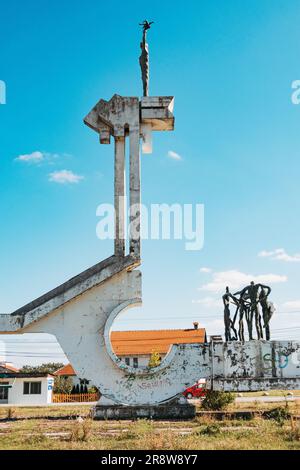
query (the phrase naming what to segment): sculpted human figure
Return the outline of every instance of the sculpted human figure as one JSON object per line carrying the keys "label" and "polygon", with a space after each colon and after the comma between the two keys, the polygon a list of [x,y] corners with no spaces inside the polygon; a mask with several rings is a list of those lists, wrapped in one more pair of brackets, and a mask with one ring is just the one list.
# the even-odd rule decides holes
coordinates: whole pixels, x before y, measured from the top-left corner
{"label": "sculpted human figure", "polygon": [[[237,333],[234,326],[234,322],[231,320],[230,313],[230,309],[229,307],[230,303],[230,298],[236,306],[237,304],[236,300],[234,297],[230,292],[228,287],[226,287],[226,293],[222,296],[224,307],[224,313],[225,335],[225,340],[228,341],[237,340]],[[234,335],[233,337],[231,334],[231,330],[233,331]]]}
{"label": "sculpted human figure", "polygon": [[240,294],[241,299],[247,300],[248,298],[250,301],[250,312],[248,313],[248,317],[247,321],[248,325],[249,340],[253,340],[253,320],[255,316],[255,322],[257,335],[257,339],[263,339],[263,332],[261,322],[261,316],[259,308],[259,291],[262,284],[256,284],[252,281],[251,283],[235,295]]}
{"label": "sculpted human figure", "polygon": [[141,69],[143,86],[143,96],[148,96],[149,92],[149,54],[148,45],[146,41],[147,31],[150,29],[153,22],[149,22],[145,20],[144,22],[139,25],[144,27],[143,28],[143,36],[142,41],[140,45],[142,52],[139,60]]}
{"label": "sculpted human figure", "polygon": [[262,308],[263,320],[263,327],[265,331],[266,340],[270,340],[270,327],[269,323],[272,316],[275,310],[274,305],[270,302],[268,300],[268,296],[269,296],[271,292],[271,288],[267,286],[261,285],[260,284],[261,290],[259,296],[259,301]]}
{"label": "sculpted human figure", "polygon": [[[244,336],[243,325],[243,317],[245,316],[248,328],[249,340],[253,340],[253,321],[255,318],[255,324],[257,335],[257,339],[264,339],[263,328],[265,329],[266,340],[270,340],[270,329],[269,322],[275,310],[274,305],[267,300],[271,292],[271,288],[260,283],[256,284],[252,281],[250,284],[240,291],[235,293],[234,296],[240,296],[238,300],[239,304],[240,321],[239,330],[239,337],[242,342]],[[262,327],[260,307],[261,307],[263,316],[263,327]]]}
{"label": "sculpted human figure", "polygon": [[[238,336],[240,341],[243,342],[245,341],[244,330],[244,316],[245,316],[248,328],[248,332],[249,330],[249,311],[250,305],[247,301],[246,298],[242,297],[241,292],[235,292],[234,296],[237,300],[237,308],[234,320],[234,324],[235,322],[238,314],[239,316],[239,323]],[[240,295],[239,299],[237,299],[236,295]]]}

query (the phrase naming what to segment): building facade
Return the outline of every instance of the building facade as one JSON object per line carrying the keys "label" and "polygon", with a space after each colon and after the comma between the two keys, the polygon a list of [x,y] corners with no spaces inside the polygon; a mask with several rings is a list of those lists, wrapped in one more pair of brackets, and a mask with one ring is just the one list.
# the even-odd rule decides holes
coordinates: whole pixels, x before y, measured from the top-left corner
{"label": "building facade", "polygon": [[48,374],[25,374],[17,372],[0,372],[0,404],[23,405],[46,405],[52,402],[52,397],[54,382],[53,376]]}

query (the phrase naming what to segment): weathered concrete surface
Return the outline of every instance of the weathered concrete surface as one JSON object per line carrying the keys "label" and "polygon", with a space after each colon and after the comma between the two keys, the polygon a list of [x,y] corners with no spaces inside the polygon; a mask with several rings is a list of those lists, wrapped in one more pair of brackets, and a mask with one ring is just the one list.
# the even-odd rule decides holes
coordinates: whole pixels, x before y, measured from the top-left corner
{"label": "weathered concrete surface", "polygon": [[140,165],[140,138],[144,139],[142,148],[149,154],[152,150],[151,131],[170,131],[174,129],[174,118],[173,114],[174,102],[174,97],[143,97],[140,102],[138,97],[123,97],[116,94],[108,101],[101,99],[85,118],[84,123],[99,134],[101,144],[109,144],[113,135],[115,142],[115,229],[115,256],[125,255],[125,240],[124,242],[126,216],[124,212],[125,184],[125,140],[128,135],[130,140],[129,171],[129,188],[130,210],[129,218],[130,236],[129,254],[139,259],[141,255],[141,188]]}
{"label": "weathered concrete surface", "polygon": [[170,131],[174,130],[174,126],[175,120],[173,113],[174,105],[174,97],[170,96],[161,96],[157,97],[143,97],[141,100],[141,124],[150,124],[153,131]]}
{"label": "weathered concrete surface", "polygon": [[90,268],[42,296],[33,301],[9,315],[5,314],[0,315],[0,334],[18,332],[52,312],[70,302],[89,290],[99,285],[120,272],[131,270],[140,264],[140,260],[134,258],[129,256],[121,258],[112,256]]}
{"label": "weathered concrete surface", "polygon": [[193,419],[196,414],[195,406],[188,404],[184,405],[176,404],[160,404],[153,406],[123,406],[119,405],[107,406],[97,406],[93,409],[91,414],[93,419],[98,420],[129,420],[142,419],[165,420],[184,420]]}
{"label": "weathered concrete surface", "polygon": [[[170,131],[174,130],[174,123],[175,121],[173,113],[174,105],[174,97],[170,96],[148,97],[143,97],[140,102],[138,97],[124,97],[116,94],[108,101],[101,99],[84,119],[84,123],[100,135],[100,143],[109,145],[111,136],[118,137],[124,137],[127,130],[128,126],[136,121],[136,125],[139,127],[144,124],[150,124],[153,131]],[[136,114],[137,106],[139,113],[137,118]]]}
{"label": "weathered concrete surface", "polygon": [[212,358],[212,372],[208,385],[217,390],[254,391],[270,389],[295,389],[299,387],[300,383],[300,343],[292,341],[261,341],[217,343],[213,344],[211,348]]}

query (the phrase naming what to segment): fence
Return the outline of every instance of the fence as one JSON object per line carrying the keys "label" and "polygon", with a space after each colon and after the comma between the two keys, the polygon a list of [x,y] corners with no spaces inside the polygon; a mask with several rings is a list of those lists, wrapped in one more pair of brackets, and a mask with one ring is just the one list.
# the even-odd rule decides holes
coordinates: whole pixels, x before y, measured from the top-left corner
{"label": "fence", "polygon": [[100,393],[89,393],[85,394],[53,394],[53,403],[71,403],[94,402],[98,401],[100,397]]}

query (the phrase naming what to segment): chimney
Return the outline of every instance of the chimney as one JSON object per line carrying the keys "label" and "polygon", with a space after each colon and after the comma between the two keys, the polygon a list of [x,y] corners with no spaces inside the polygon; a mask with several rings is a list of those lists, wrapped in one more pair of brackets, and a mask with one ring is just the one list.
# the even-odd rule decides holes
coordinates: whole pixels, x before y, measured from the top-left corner
{"label": "chimney", "polygon": [[198,322],[193,322],[194,329],[197,330],[198,330],[199,324]]}

